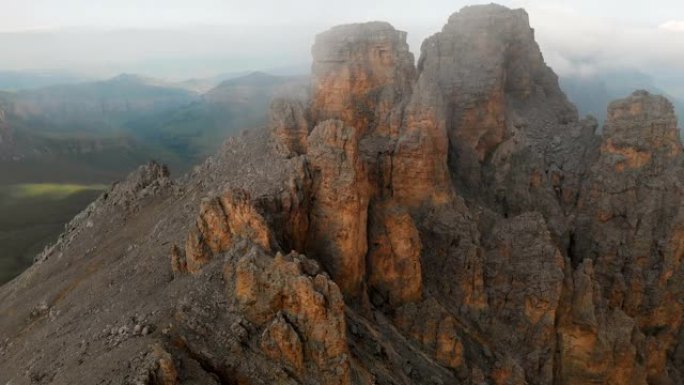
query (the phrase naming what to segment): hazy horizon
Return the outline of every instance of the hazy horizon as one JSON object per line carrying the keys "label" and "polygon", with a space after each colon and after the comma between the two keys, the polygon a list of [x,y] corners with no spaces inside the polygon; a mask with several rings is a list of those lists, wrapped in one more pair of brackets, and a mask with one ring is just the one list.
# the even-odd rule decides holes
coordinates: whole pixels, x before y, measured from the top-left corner
{"label": "hazy horizon", "polygon": [[[96,3],[82,0],[24,2],[0,0],[3,10],[0,21],[0,71],[63,72],[99,78],[110,77],[120,73],[133,73],[169,80],[199,78],[234,72],[281,69],[285,72],[306,72],[310,58],[310,47],[316,34],[337,24],[384,19],[407,33],[412,52],[419,57],[421,41],[442,28],[450,15],[466,5],[485,3],[490,1],[435,1],[419,4],[407,1],[367,1],[351,0],[342,4],[307,0],[283,3],[272,0],[256,0],[248,3],[216,0],[166,1],[103,0]],[[670,85],[668,92],[681,97],[684,93],[681,71],[684,55],[684,3],[671,0],[644,2],[611,0],[598,3],[587,0],[565,1],[512,0],[497,2],[512,8],[526,8],[547,63],[560,75],[589,75],[602,70],[627,69],[640,71],[653,77],[660,85]]]}

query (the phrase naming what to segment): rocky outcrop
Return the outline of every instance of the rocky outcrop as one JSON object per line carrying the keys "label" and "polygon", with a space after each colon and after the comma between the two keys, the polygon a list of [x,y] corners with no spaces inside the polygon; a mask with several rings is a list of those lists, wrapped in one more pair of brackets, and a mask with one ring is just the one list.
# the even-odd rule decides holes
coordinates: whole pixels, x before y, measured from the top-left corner
{"label": "rocky outcrop", "polygon": [[356,128],[361,157],[366,167],[373,191],[373,196],[382,199],[392,197],[404,204],[418,205],[425,200],[442,196],[449,191],[446,164],[448,142],[444,125],[444,110],[439,96],[423,81],[419,81],[417,92],[413,94],[416,72],[413,56],[408,50],[405,32],[398,31],[386,23],[353,24],[337,27],[317,36],[313,51],[311,115],[314,125],[330,118],[339,119],[349,126]]}
{"label": "rocky outcrop", "polygon": [[587,259],[572,272],[567,273],[566,282],[568,286],[562,300],[563,305],[559,308],[557,373],[556,377],[561,383],[568,384],[605,383],[626,384],[648,384],[643,357],[648,353],[643,350],[644,335],[639,331],[634,319],[625,314],[622,310],[610,307],[602,293],[600,285],[596,281],[592,260]]}
{"label": "rocky outcrop", "polygon": [[372,207],[369,222],[369,248],[367,262],[369,287],[391,305],[395,306],[405,303],[420,300],[422,293],[422,273],[420,257],[421,257],[422,245],[419,232],[410,214],[400,206],[395,204],[389,206],[385,204]]}
{"label": "rocky outcrop", "polygon": [[[523,10],[510,10],[504,7],[492,5],[485,7],[467,7],[452,15],[441,32],[426,40],[419,64],[420,73],[433,74],[434,86],[440,89],[448,107],[447,126],[457,172],[467,186],[478,186],[482,177],[480,169],[488,160],[499,146],[516,134],[515,124],[526,134],[552,135],[551,132],[533,132],[553,127],[543,127],[544,121],[533,121],[523,114],[534,112],[534,104],[545,98],[545,105],[554,119],[547,123],[559,124],[576,119],[576,113],[560,90],[556,76],[545,64],[529,23],[527,15]],[[518,112],[522,121],[515,122],[512,112]],[[531,141],[542,139],[525,135],[524,140]]]}
{"label": "rocky outcrop", "polygon": [[306,254],[318,255],[344,293],[351,296],[357,296],[361,291],[365,275],[365,258],[367,251],[367,220],[370,192],[367,186],[367,176],[364,165],[360,159],[358,145],[358,132],[355,127],[347,126],[340,120],[328,120],[317,125],[310,135],[308,157],[312,174],[312,192],[314,199],[310,214],[310,228]]}
{"label": "rocky outcrop", "polygon": [[443,30],[425,41],[417,69],[401,32],[377,22],[336,27],[318,36],[313,51],[312,100],[281,99],[273,103],[269,130],[248,132],[227,142],[222,151],[172,186],[163,167],[154,164],[140,170],[74,222],[74,230],[27,273],[0,291],[0,383],[81,383],[75,372],[86,369],[95,383],[117,380],[125,367],[142,374],[142,383],[303,384],[552,384],[681,385],[684,378],[684,258],[683,156],[672,106],[663,98],[640,92],[611,105],[602,139],[594,135],[596,121],[579,119],[544,61],[524,11],[492,5],[465,8],[452,16]]}
{"label": "rocky outcrop", "polygon": [[415,74],[414,59],[406,42],[406,33],[394,29],[390,24],[381,22],[345,25],[336,27],[317,36],[312,51],[314,60],[312,68],[312,91],[311,114],[314,122],[321,122],[328,119],[339,119],[347,125],[355,127],[361,136],[371,132],[390,137],[397,124],[392,124],[392,112],[410,91]]}
{"label": "rocky outcrop", "polygon": [[224,276],[229,285],[228,296],[236,300],[237,304],[248,320],[263,330],[259,343],[262,350],[269,358],[289,367],[306,383],[313,383],[315,379],[323,384],[350,384],[350,359],[347,345],[343,298],[339,288],[318,267],[317,263],[297,254],[284,255],[278,254],[273,258],[265,255],[256,248],[246,255],[229,261],[224,268]]}
{"label": "rocky outcrop", "polygon": [[394,322],[403,332],[422,345],[424,349],[431,353],[437,362],[451,369],[462,370],[467,368],[465,354],[461,334],[463,330],[463,325],[432,298],[419,304],[409,304],[399,308],[395,315]]}
{"label": "rocky outcrop", "polygon": [[449,142],[446,129],[446,112],[442,97],[434,86],[434,79],[433,74],[423,72],[420,76],[414,93],[404,111],[404,117],[399,136],[394,149],[391,161],[391,195],[397,202],[410,207],[416,207],[426,202],[434,204],[446,203],[450,199],[451,187],[449,173],[447,165]]}
{"label": "rocky outcrop", "polygon": [[263,194],[253,198],[247,190],[240,188],[230,188],[220,195],[204,198],[200,206],[199,214],[186,237],[183,254],[174,247],[172,251],[172,269],[177,272],[186,270],[195,273],[213,257],[229,249],[240,239],[248,239],[266,250],[304,250],[309,232],[309,203],[311,184],[310,177],[302,159],[292,159],[287,170],[282,176],[282,185],[277,193]]}
{"label": "rocky outcrop", "polygon": [[[668,368],[674,364],[667,358],[674,351],[683,320],[684,309],[679,299],[684,293],[682,263],[684,244],[682,228],[684,217],[682,178],[682,148],[672,105],[664,98],[639,91],[625,99],[610,104],[599,157],[591,170],[590,178],[580,198],[577,229],[575,234],[576,244],[573,255],[576,263],[590,260],[597,290],[602,292],[606,313],[617,314],[641,336],[642,341],[631,341],[627,337],[625,345],[647,357],[644,363],[647,383],[672,383]],[[605,331],[598,326],[598,333]]]}
{"label": "rocky outcrop", "polygon": [[310,130],[306,108],[302,102],[295,99],[277,98],[271,104],[269,114],[272,139],[277,151],[286,156],[292,156],[307,153],[307,139]]}
{"label": "rocky outcrop", "polygon": [[[386,23],[368,23],[337,27],[318,36],[313,49],[314,58],[312,83],[311,124],[315,126],[307,142],[308,150],[307,157],[311,171],[313,201],[308,252],[320,255],[326,266],[347,295],[357,296],[368,283],[366,279],[367,264],[372,286],[393,304],[418,299],[422,289],[417,232],[408,213],[396,220],[398,205],[416,207],[426,201],[446,201],[449,193],[447,165],[447,141],[441,105],[431,104],[440,98],[426,88],[416,95],[406,114],[403,107],[409,102],[415,74],[412,56],[405,41],[405,33],[395,30]],[[411,236],[410,245],[398,245],[398,232]],[[377,245],[369,254],[367,235],[370,230]],[[290,136],[300,136],[301,130],[289,128]],[[286,143],[285,135],[275,135],[277,143]],[[376,221],[368,221],[370,205]],[[392,242],[403,251],[391,250]],[[411,277],[405,278],[403,273],[410,273]]]}
{"label": "rocky outcrop", "polygon": [[438,90],[445,104],[444,123],[449,139],[449,161],[451,173],[467,198],[478,200],[503,215],[515,215],[532,210],[540,210],[549,222],[555,237],[567,236],[568,224],[563,215],[563,206],[573,205],[579,188],[579,180],[585,172],[588,157],[582,154],[592,147],[593,127],[591,121],[579,122],[575,110],[560,89],[556,76],[544,61],[524,10],[510,10],[500,5],[467,7],[452,15],[443,30],[425,41],[418,66],[421,79],[425,78],[430,88]]}
{"label": "rocky outcrop", "polygon": [[612,163],[614,172],[648,172],[654,174],[661,174],[669,168],[682,156],[682,145],[679,138],[679,131],[672,104],[665,97],[652,95],[645,91],[636,91],[628,98],[611,103],[608,109],[608,114],[603,136],[604,138],[600,150],[601,157],[599,161],[602,167]]}
{"label": "rocky outcrop", "polygon": [[199,217],[197,218],[195,228],[188,234],[185,246],[185,257],[188,271],[195,273],[215,255],[227,250],[232,247],[239,238],[249,239],[266,250],[271,250],[271,234],[264,219],[257,211],[251,201],[249,194],[241,190],[232,190],[219,197],[204,200],[201,205]]}
{"label": "rocky outcrop", "polygon": [[164,165],[151,161],[147,165],[141,166],[123,181],[119,183],[115,183],[110,190],[101,198],[115,205],[127,208],[135,208],[143,199],[152,197],[167,189],[173,184],[168,168]]}
{"label": "rocky outcrop", "polygon": [[484,285],[488,302],[489,328],[485,333],[500,346],[509,346],[507,350],[527,376],[535,379],[530,382],[542,384],[552,383],[554,378],[554,347],[556,343],[556,321],[559,309],[564,277],[565,261],[561,253],[553,242],[543,217],[538,213],[528,213],[513,218],[500,220],[491,231],[485,246],[488,250],[485,258]]}

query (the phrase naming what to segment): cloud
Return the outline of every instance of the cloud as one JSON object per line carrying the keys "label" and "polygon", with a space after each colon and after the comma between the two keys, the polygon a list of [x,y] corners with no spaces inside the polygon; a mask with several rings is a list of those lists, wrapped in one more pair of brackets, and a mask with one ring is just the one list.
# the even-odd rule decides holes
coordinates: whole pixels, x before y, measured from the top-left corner
{"label": "cloud", "polygon": [[664,23],[659,26],[659,29],[667,31],[680,32],[684,32],[684,20],[672,20]]}
{"label": "cloud", "polygon": [[[335,24],[363,20],[387,20],[408,33],[408,39],[415,56],[420,55],[420,46],[424,38],[440,30],[450,14],[468,3],[490,2],[492,0],[431,0],[429,6],[410,0],[348,0],[344,2],[330,2],[314,0],[295,0],[288,2],[273,0],[253,0],[248,2],[233,0],[166,0],[162,8],[157,0],[53,0],[40,7],[34,7],[28,2],[1,0],[0,31],[14,30],[14,33],[0,33],[0,69],[21,69],[68,68],[75,71],[116,72],[144,72],[149,75],[181,77],[201,76],[206,73],[268,68],[273,66],[304,63],[310,60],[310,45],[315,34]],[[606,69],[617,68],[633,68],[649,74],[667,74],[671,77],[679,74],[684,64],[684,20],[668,20],[682,8],[682,0],[653,0],[659,5],[635,3],[619,7],[623,0],[497,0],[507,6],[526,9],[545,58],[557,74],[589,76]],[[52,25],[60,28],[52,31],[36,27]]]}
{"label": "cloud", "polygon": [[586,15],[566,6],[562,7],[554,7],[533,2],[526,5],[535,34],[547,61],[554,70],[561,75],[588,75],[605,70],[625,68],[632,68],[648,73],[678,73],[684,65],[684,51],[679,47],[684,47],[684,22],[672,21],[658,25],[648,25],[628,22],[610,18]]}

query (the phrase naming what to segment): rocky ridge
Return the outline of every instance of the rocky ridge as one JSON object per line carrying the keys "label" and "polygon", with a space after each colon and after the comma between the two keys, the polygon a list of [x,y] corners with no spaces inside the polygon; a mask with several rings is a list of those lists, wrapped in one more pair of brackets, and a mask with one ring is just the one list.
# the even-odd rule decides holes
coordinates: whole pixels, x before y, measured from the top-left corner
{"label": "rocky ridge", "polygon": [[403,33],[382,22],[338,26],[317,36],[313,49],[311,99],[285,98],[273,102],[269,129],[247,132],[228,141],[218,154],[175,182],[161,165],[150,164],[116,186],[68,226],[70,231],[27,272],[0,290],[0,384],[80,383],[86,375],[92,383],[125,384],[576,384],[684,384],[684,267],[683,156],[673,106],[664,98],[640,91],[611,105],[602,138],[595,134],[596,121],[579,117],[558,86],[557,78],[544,62],[525,11],[490,5],[467,7],[451,16],[443,30],[426,40],[416,68]]}

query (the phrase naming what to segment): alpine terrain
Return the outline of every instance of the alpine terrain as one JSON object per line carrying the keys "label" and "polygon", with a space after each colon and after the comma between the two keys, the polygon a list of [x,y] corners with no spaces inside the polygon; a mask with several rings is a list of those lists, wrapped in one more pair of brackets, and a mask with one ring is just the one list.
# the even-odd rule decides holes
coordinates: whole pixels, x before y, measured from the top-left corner
{"label": "alpine terrain", "polygon": [[[467,7],[452,15],[441,31],[424,41],[417,65],[406,43],[406,34],[383,22],[337,26],[315,37],[310,92],[273,100],[268,125],[229,139],[218,152],[188,174],[172,180],[165,165],[146,164],[106,192],[70,222],[65,233],[24,273],[0,288],[0,384],[322,384],[540,384],[684,385],[684,156],[673,105],[663,97],[640,90],[610,104],[600,137],[596,119],[582,119],[559,87],[558,78],[545,63],[524,10],[489,5]],[[12,133],[0,124],[2,143],[12,142]]]}

